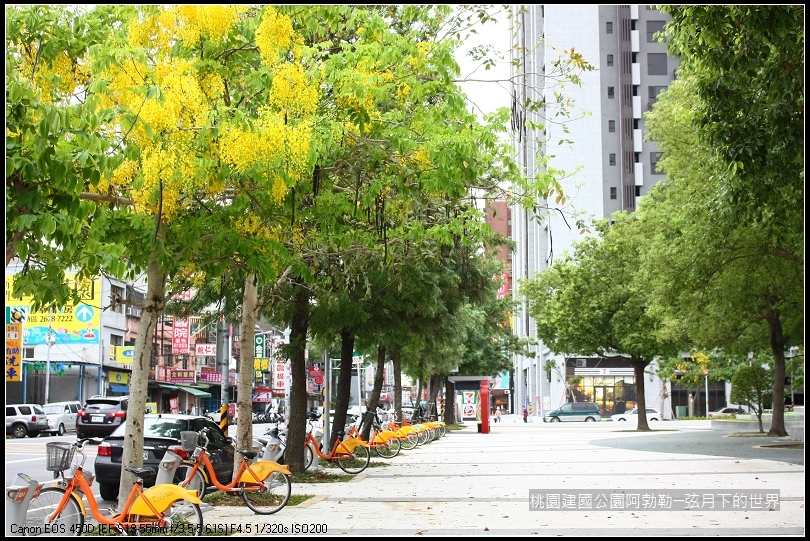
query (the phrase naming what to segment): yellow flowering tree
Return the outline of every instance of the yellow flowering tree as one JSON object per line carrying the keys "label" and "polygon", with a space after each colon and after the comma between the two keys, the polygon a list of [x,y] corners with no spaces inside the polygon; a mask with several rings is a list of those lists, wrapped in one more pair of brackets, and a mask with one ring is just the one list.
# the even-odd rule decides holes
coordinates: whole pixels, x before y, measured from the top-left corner
{"label": "yellow flowering tree", "polygon": [[[145,6],[112,8],[120,21],[107,42],[94,48],[90,54],[92,81],[89,86],[103,108],[116,111],[104,127],[124,157],[119,166],[101,178],[94,190],[106,198],[127,197],[133,205],[114,209],[107,217],[108,233],[130,236],[126,253],[135,268],[147,268],[148,289],[134,355],[129,419],[124,444],[123,464],[140,465],[143,442],[142,419],[146,398],[150,348],[157,319],[176,292],[220,277],[235,266],[259,281],[268,280],[279,271],[275,261],[284,259],[278,224],[281,205],[288,190],[295,185],[308,168],[314,108],[318,102],[318,89],[301,65],[301,47],[288,18],[272,7],[182,5],[174,7]],[[126,494],[133,477],[123,473],[121,494]]]}
{"label": "yellow flowering tree", "polygon": [[[283,8],[309,47],[309,68],[323,89],[313,143],[314,174],[297,185],[286,201],[290,214],[292,249],[301,255],[291,274],[300,287],[283,289],[287,303],[277,307],[276,320],[291,323],[291,362],[292,380],[287,459],[294,471],[298,464],[298,442],[303,440],[307,397],[304,350],[309,332],[330,339],[340,335],[348,337],[371,328],[368,304],[382,302],[383,293],[371,285],[375,276],[389,285],[388,297],[411,284],[402,284],[403,270],[409,259],[437,262],[448,256],[454,246],[467,246],[471,251],[484,236],[486,228],[472,196],[477,188],[490,189],[500,181],[518,180],[507,149],[500,141],[498,126],[482,125],[466,107],[466,100],[455,81],[460,72],[453,55],[462,38],[462,23],[451,6],[287,6]],[[337,413],[348,399],[348,384],[340,382]],[[344,363],[350,362],[351,348],[343,343]]]}
{"label": "yellow flowering tree", "polygon": [[[13,261],[19,262],[22,270],[15,277],[15,297],[24,292],[34,296],[39,307],[50,305],[64,306],[74,293],[64,281],[64,267],[72,265],[95,277],[102,266],[118,274],[123,267],[121,261],[122,247],[101,239],[88,240],[87,233],[101,210],[93,200],[82,198],[82,193],[93,189],[104,175],[117,165],[119,160],[102,127],[112,113],[100,106],[95,96],[86,91],[90,79],[88,49],[105,41],[111,19],[107,12],[87,13],[80,6],[34,5],[6,5],[6,267]],[[93,257],[81,257],[89,246]]]}

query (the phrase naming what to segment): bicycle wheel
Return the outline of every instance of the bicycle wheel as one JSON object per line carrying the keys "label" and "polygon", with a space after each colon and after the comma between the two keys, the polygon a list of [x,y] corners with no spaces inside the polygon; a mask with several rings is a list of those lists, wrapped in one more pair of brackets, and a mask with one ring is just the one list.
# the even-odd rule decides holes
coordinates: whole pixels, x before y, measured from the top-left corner
{"label": "bicycle wheel", "polygon": [[78,536],[83,533],[84,519],[77,495],[73,493],[61,511],[52,521],[48,518],[57,508],[67,490],[57,487],[46,487],[41,490],[37,497],[30,501],[26,514],[26,536],[55,536],[59,537],[72,536]]}
{"label": "bicycle wheel", "polygon": [[428,439],[428,437],[427,430],[423,429],[417,433],[418,439],[417,445],[420,446],[426,443]]}
{"label": "bicycle wheel", "polygon": [[151,525],[142,525],[138,527],[129,526],[127,522],[122,522],[121,526],[128,535],[155,535],[160,532],[171,531],[171,535],[192,536],[203,536],[204,530],[202,511],[199,505],[185,500],[178,500],[164,513],[162,525],[155,516],[146,516],[132,515],[128,518],[133,523],[151,523]]}
{"label": "bicycle wheel", "polygon": [[397,437],[392,437],[386,441],[384,445],[380,445],[374,447],[376,454],[383,458],[389,459],[393,458],[399,454],[402,447],[400,439]]}
{"label": "bicycle wheel", "polygon": [[240,483],[239,485],[242,490],[242,497],[248,507],[253,511],[258,514],[266,515],[273,514],[285,507],[289,500],[291,493],[291,480],[289,476],[281,472],[275,471],[270,474],[265,480],[260,483]]}
{"label": "bicycle wheel", "polygon": [[207,487],[204,477],[200,469],[195,472],[191,479],[187,479],[194,466],[190,464],[181,464],[176,471],[172,483],[184,487],[184,488],[197,491],[199,497],[202,498],[205,494]]}
{"label": "bicycle wheel", "polygon": [[418,435],[414,432],[409,432],[405,437],[401,439],[401,448],[405,450],[411,450],[415,448],[418,444]]}
{"label": "bicycle wheel", "polygon": [[310,445],[304,445],[304,461],[305,469],[308,470],[312,467],[315,459],[315,453]]}
{"label": "bicycle wheel", "polygon": [[345,454],[345,458],[337,458],[336,460],[340,468],[347,473],[352,474],[359,474],[367,468],[370,462],[371,454],[369,448],[358,444],[351,452],[351,457],[346,453],[338,451],[341,455]]}

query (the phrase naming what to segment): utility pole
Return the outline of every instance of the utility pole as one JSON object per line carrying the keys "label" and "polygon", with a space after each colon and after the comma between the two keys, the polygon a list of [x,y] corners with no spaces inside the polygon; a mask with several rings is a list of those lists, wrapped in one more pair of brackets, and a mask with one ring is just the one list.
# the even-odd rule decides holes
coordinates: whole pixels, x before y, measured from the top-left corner
{"label": "utility pole", "polygon": [[217,346],[216,353],[217,365],[220,369],[222,378],[221,389],[221,406],[229,406],[229,369],[230,353],[228,350],[227,323],[223,317],[217,322]]}

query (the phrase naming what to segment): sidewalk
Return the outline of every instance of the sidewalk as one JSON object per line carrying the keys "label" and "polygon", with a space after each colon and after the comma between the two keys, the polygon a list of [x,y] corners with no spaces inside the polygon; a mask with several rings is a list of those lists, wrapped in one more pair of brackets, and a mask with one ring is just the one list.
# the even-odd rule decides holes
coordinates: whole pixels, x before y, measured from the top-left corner
{"label": "sidewalk", "polygon": [[[314,494],[312,499],[269,516],[256,515],[246,507],[215,506],[204,510],[205,523],[232,533],[242,525],[241,535],[307,534],[311,535],[396,536],[428,535],[455,536],[707,536],[805,536],[804,496],[805,490],[803,458],[800,464],[771,460],[739,458],[757,442],[737,441],[742,453],[737,456],[709,456],[692,453],[690,443],[688,453],[641,451],[644,442],[635,438],[671,438],[675,449],[688,438],[717,438],[708,421],[663,422],[658,431],[641,434],[610,423],[537,423],[525,423],[515,416],[504,416],[502,422],[492,425],[490,434],[477,434],[477,423],[467,423],[462,431],[450,431],[444,438],[401,454],[389,461],[373,456],[372,461],[390,464],[383,467],[370,467],[349,483],[293,484],[293,494]],[[607,490],[618,492],[669,491],[688,488],[696,493],[721,492],[780,491],[780,510],[717,511],[694,507],[687,511],[647,511],[579,509],[562,511],[530,510],[530,490],[585,492]],[[616,447],[626,440],[628,448]],[[601,439],[612,446],[599,445]]]}

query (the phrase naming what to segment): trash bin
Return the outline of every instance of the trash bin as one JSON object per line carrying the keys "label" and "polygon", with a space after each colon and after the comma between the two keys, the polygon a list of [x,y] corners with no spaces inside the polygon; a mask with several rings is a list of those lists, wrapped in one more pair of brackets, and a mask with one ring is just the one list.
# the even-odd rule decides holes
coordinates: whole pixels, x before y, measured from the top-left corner
{"label": "trash bin", "polygon": [[680,418],[684,418],[688,416],[688,406],[676,406],[676,417],[680,419]]}

